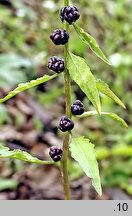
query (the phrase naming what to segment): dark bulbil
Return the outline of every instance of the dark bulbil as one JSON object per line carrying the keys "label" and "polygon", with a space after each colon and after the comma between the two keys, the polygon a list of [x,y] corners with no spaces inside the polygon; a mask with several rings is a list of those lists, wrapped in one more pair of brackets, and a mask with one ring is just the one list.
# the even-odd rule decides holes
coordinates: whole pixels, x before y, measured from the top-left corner
{"label": "dark bulbil", "polygon": [[52,146],[51,148],[50,146],[49,154],[53,161],[56,162],[60,161],[62,156],[62,149],[60,147]]}
{"label": "dark bulbil", "polygon": [[64,60],[56,56],[54,56],[50,58],[48,62],[48,68],[56,72],[57,73],[59,73],[63,71],[64,69]]}
{"label": "dark bulbil", "polygon": [[80,100],[76,100],[71,106],[71,111],[73,115],[80,115],[84,113],[84,108],[83,104]]}
{"label": "dark bulbil", "polygon": [[60,12],[60,17],[63,22],[64,20],[67,21],[71,26],[72,22],[75,22],[78,18],[79,20],[80,15],[78,9],[74,6],[65,6],[67,7],[63,7]]}
{"label": "dark bulbil", "polygon": [[74,127],[74,123],[71,119],[66,116],[64,116],[60,119],[59,128],[60,130],[64,132],[72,130]]}
{"label": "dark bulbil", "polygon": [[68,42],[69,38],[69,34],[65,31],[67,30],[61,29],[57,29],[55,30],[51,33],[50,38],[55,45],[64,45]]}

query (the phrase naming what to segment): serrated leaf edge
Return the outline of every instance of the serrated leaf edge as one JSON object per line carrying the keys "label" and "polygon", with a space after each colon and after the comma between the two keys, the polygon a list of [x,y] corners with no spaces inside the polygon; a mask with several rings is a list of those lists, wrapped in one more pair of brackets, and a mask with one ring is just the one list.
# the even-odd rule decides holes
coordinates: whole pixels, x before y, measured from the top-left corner
{"label": "serrated leaf edge", "polygon": [[[99,104],[97,104],[94,102],[94,104],[93,104],[97,110],[100,115],[101,111],[101,105],[99,96],[98,95],[99,101],[98,100]],[[68,53],[68,54],[74,63],[75,66],[78,72],[80,73],[80,70],[77,68],[75,63],[72,57],[72,55],[74,55],[73,53],[69,52]],[[91,97],[94,99],[92,100],[95,101],[92,94],[92,91],[90,91],[92,89],[89,89],[90,95],[91,93]],[[85,65],[86,63],[84,58],[83,60],[83,58],[79,56],[79,58],[83,61],[84,61]],[[88,66],[90,73],[91,71],[88,65],[87,64],[87,68]],[[93,77],[94,77],[92,73],[91,73]],[[93,79],[95,80],[95,78]],[[82,76],[82,75],[81,74],[81,76]],[[85,80],[85,79],[84,78],[84,80]],[[96,82],[97,81],[95,81],[95,82]],[[76,56],[76,55],[75,55],[75,56]],[[77,56],[77,57],[78,57],[78,56]]]}
{"label": "serrated leaf edge", "polygon": [[[92,173],[90,165],[89,167],[90,175],[87,177],[90,177],[92,181],[92,183],[95,188],[100,196],[102,195],[102,190],[101,185],[100,183],[100,188],[98,188],[98,186],[92,177]],[[95,145],[91,143],[89,139],[84,136],[82,136],[82,138],[87,139],[88,142],[92,148],[93,150]],[[80,147],[79,145],[80,152],[84,155],[85,155],[85,154]],[[73,138],[75,143],[78,145],[77,141],[76,143],[76,138],[75,137],[71,137]],[[82,168],[83,169],[82,165],[78,162],[78,160],[73,157],[80,165]],[[97,167],[98,167],[98,163],[96,159],[96,162]],[[70,151],[71,149],[71,144],[69,149]],[[71,157],[73,155],[71,151]],[[95,158],[96,158],[96,154],[95,153]],[[83,157],[86,158],[86,157],[87,156]],[[86,162],[87,164],[87,159]],[[85,172],[84,169],[83,171]],[[87,176],[87,173],[86,174]]]}
{"label": "serrated leaf edge", "polygon": [[[42,77],[38,78],[35,80],[31,80],[30,82],[22,83],[19,84],[18,87],[8,93],[5,97],[0,99],[0,103],[2,103],[7,100],[13,97],[19,93],[29,89],[38,85],[42,83],[50,80],[58,76],[58,74],[55,74],[51,76],[45,75]],[[44,79],[47,78],[47,80]]]}
{"label": "serrated leaf edge", "polygon": [[[45,161],[41,160],[36,157],[33,156],[27,152],[19,150],[19,149],[11,151],[13,150],[11,150],[7,147],[5,147],[1,145],[3,149],[0,148],[0,158],[12,158],[23,161],[31,163],[42,164],[52,164],[55,162],[51,161]],[[24,155],[25,158],[23,159],[15,156],[17,155],[17,154]],[[7,151],[7,156],[6,154],[4,155],[3,156],[1,152],[3,151]],[[26,157],[31,157],[31,158],[30,160]],[[11,154],[13,155],[10,155]]]}
{"label": "serrated leaf edge", "polygon": [[[95,54],[97,56],[101,59],[106,63],[109,65],[113,65],[111,63],[106,57],[100,47],[96,40],[95,41],[94,37],[92,37],[89,33],[85,32],[82,28],[73,23],[74,24],[72,24],[80,39],[90,47],[90,48]],[[93,50],[92,46],[90,45],[93,43],[97,44],[94,46],[99,49],[99,53],[100,52],[102,56],[101,56]],[[89,38],[92,38],[90,39],[91,43],[89,41],[85,41],[87,40],[83,37],[83,33],[84,34],[88,35]],[[80,34],[81,32],[81,36]]]}

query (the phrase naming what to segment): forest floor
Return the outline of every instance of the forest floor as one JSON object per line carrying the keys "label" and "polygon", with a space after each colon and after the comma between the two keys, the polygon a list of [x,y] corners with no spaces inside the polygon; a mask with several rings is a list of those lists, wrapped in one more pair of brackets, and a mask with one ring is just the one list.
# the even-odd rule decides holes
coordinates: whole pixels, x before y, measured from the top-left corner
{"label": "forest floor", "polygon": [[[10,122],[6,123],[1,127],[0,134],[0,140],[6,144],[11,150],[16,149],[20,149],[31,153],[35,156],[41,159],[45,160],[48,149],[52,144],[56,145],[60,144],[60,139],[56,136],[57,131],[55,127],[52,126],[53,115],[54,114],[43,110],[41,106],[26,93],[22,93],[11,99],[5,103],[7,111],[10,116]],[[17,181],[15,188],[6,188],[0,191],[0,200],[17,200],[15,199],[24,200],[59,200],[64,199],[63,193],[63,189],[60,170],[57,166],[49,165],[35,165],[27,163],[20,165],[20,170],[19,167],[16,171],[16,162],[12,159],[8,164],[7,159],[0,159],[0,169],[1,177],[8,179],[13,179]],[[85,176],[80,176],[79,178],[71,182],[71,198],[75,200],[98,200],[121,199],[130,199],[130,197],[123,191],[119,188],[103,188],[103,194],[100,198],[94,190],[91,184],[91,180]],[[34,127],[34,116],[37,115],[45,124],[44,131],[38,132]],[[21,122],[16,127],[16,120],[18,116],[21,117]],[[2,96],[4,95],[4,91]]]}

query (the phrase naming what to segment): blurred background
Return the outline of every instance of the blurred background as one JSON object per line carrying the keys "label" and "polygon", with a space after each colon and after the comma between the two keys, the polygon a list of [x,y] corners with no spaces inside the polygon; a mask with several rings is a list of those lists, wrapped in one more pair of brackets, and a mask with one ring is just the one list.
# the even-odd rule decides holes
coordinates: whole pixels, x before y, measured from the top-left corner
{"label": "blurred background", "polygon": [[[103,111],[114,112],[122,117],[128,123],[129,127],[125,128],[117,122],[106,116],[100,116],[91,117],[77,121],[74,131],[77,135],[87,135],[95,145],[100,171],[101,181],[103,189],[103,193],[102,198],[98,196],[91,185],[90,179],[84,175],[79,165],[73,161],[69,161],[69,174],[71,183],[72,199],[103,199],[107,200],[112,199],[132,199],[132,90],[132,78],[131,74],[132,66],[132,33],[131,29],[132,17],[132,0],[81,0],[79,1],[72,1],[71,5],[75,5],[79,8],[81,15],[78,23],[97,40],[100,46],[113,65],[112,67],[107,65],[94,55],[84,43],[80,41],[72,26],[70,29],[70,49],[76,54],[85,58],[95,76],[102,79],[109,84],[111,88],[122,100],[126,106],[126,110],[124,110],[107,97],[101,94],[102,108]],[[50,33],[57,28],[64,28],[58,16],[60,8],[63,7],[63,1],[57,0],[29,0],[0,0],[0,98],[4,97],[7,93],[16,87],[19,83],[31,80],[46,74],[54,74],[47,67],[47,62],[50,56],[57,55],[63,58],[63,47],[53,45],[49,38]],[[29,152],[40,159],[44,160],[48,159],[48,150],[51,145],[62,146],[62,133],[57,129],[59,119],[65,111],[65,101],[63,83],[64,85],[63,76],[60,77],[19,94],[3,104],[0,104],[0,143],[12,149],[20,149]],[[37,165],[9,159],[0,159],[0,199],[64,199],[60,172],[57,166],[47,165]],[[77,85],[73,81],[72,86],[72,101],[79,99],[83,102],[86,110],[92,110],[93,108],[91,104]]]}

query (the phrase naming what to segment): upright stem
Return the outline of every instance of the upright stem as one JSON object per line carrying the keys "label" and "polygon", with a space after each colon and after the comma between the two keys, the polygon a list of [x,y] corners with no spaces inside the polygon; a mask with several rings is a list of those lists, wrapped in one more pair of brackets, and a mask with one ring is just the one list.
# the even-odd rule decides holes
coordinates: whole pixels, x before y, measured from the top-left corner
{"label": "upright stem", "polygon": [[[68,160],[69,142],[69,132],[67,132],[64,134],[63,143],[63,154],[61,162],[61,168],[62,172],[63,184],[64,190],[65,200],[70,200],[70,189],[68,175],[68,171],[67,164]],[[69,48],[69,44],[67,43],[64,48],[64,53],[65,69],[64,74],[65,88],[66,106],[66,114],[70,119],[71,115],[71,88],[70,77],[69,73],[67,69],[67,52]],[[64,25],[65,30],[68,32],[69,28],[69,24],[65,22]],[[64,6],[68,6],[69,4],[69,0],[64,0]]]}

